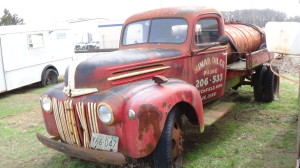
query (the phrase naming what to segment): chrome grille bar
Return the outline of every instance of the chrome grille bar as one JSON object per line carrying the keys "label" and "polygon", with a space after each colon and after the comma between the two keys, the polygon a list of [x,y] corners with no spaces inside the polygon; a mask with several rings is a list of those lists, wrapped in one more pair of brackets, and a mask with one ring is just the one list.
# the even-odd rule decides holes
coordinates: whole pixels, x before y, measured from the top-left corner
{"label": "chrome grille bar", "polygon": [[85,148],[90,148],[89,146],[90,142],[90,138],[87,124],[86,120],[85,111],[83,103],[77,103],[76,106],[77,113],[79,117],[80,122],[83,130],[83,136],[84,142],[83,144]]}
{"label": "chrome grille bar", "polygon": [[[52,98],[54,115],[56,124],[58,129],[59,136],[61,137],[62,141],[75,145],[79,146],[83,146],[86,148],[90,148],[90,144],[91,138],[92,133],[99,133],[97,118],[97,104],[92,102],[87,103],[87,114],[86,111],[85,106],[82,102],[76,103],[73,108],[73,101],[71,100],[62,101]],[[82,132],[83,142],[81,142],[80,137],[81,132],[77,129],[82,127]],[[80,125],[78,127],[76,120],[76,115],[78,116]],[[88,128],[88,123],[90,127],[91,133]],[[76,107],[76,112],[75,110]]]}

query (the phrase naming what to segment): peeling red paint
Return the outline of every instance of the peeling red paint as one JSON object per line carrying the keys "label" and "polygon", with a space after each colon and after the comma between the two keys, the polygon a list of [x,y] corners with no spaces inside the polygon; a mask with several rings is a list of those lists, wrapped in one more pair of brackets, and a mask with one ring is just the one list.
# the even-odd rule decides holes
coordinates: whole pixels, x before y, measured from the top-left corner
{"label": "peeling red paint", "polygon": [[172,108],[172,104],[169,104],[168,106],[169,110]]}
{"label": "peeling red paint", "polygon": [[166,102],[163,102],[162,105],[163,108],[167,107],[166,106]]}

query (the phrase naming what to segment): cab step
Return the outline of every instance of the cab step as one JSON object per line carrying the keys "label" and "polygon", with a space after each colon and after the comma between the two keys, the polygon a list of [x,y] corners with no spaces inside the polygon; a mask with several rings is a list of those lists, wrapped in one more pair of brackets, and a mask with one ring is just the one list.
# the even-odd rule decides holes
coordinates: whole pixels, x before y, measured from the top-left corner
{"label": "cab step", "polygon": [[205,126],[207,126],[211,125],[216,122],[216,121],[222,117],[227,113],[232,110],[232,109],[235,105],[235,103],[229,102],[218,102],[216,103],[210,104],[205,107],[204,108],[204,122]]}

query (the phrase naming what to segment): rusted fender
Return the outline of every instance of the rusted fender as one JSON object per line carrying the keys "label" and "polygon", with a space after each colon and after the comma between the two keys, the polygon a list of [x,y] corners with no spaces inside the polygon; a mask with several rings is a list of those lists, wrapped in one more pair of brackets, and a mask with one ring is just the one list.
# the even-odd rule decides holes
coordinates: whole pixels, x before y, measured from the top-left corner
{"label": "rusted fender", "polygon": [[[198,122],[202,130],[203,128],[203,112],[202,101],[199,93],[197,89],[193,86],[181,80],[177,79],[169,79],[169,81],[160,85],[157,84],[150,80],[148,81],[154,83],[127,98],[126,103],[124,110],[124,130],[126,133],[126,148],[129,155],[134,158],[138,158],[146,156],[150,154],[154,150],[161,135],[168,114],[175,105],[181,102],[184,102],[190,104],[197,114]],[[129,118],[128,115],[129,110],[134,111],[136,115],[135,119]]]}

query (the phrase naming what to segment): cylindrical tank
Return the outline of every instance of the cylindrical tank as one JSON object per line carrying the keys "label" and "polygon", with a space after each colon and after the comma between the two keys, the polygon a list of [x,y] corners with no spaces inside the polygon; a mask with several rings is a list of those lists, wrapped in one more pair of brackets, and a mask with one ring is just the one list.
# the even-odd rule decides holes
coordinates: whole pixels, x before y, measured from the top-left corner
{"label": "cylindrical tank", "polygon": [[246,52],[247,53],[252,52],[257,50],[260,49],[261,45],[265,43],[265,35],[264,31],[260,28],[256,26],[248,24],[244,24],[232,22],[225,24],[225,32],[227,36],[228,36],[232,43],[227,47],[228,57],[228,63],[231,63],[238,60],[237,55],[239,55],[235,53],[240,53],[240,56],[244,56]]}

